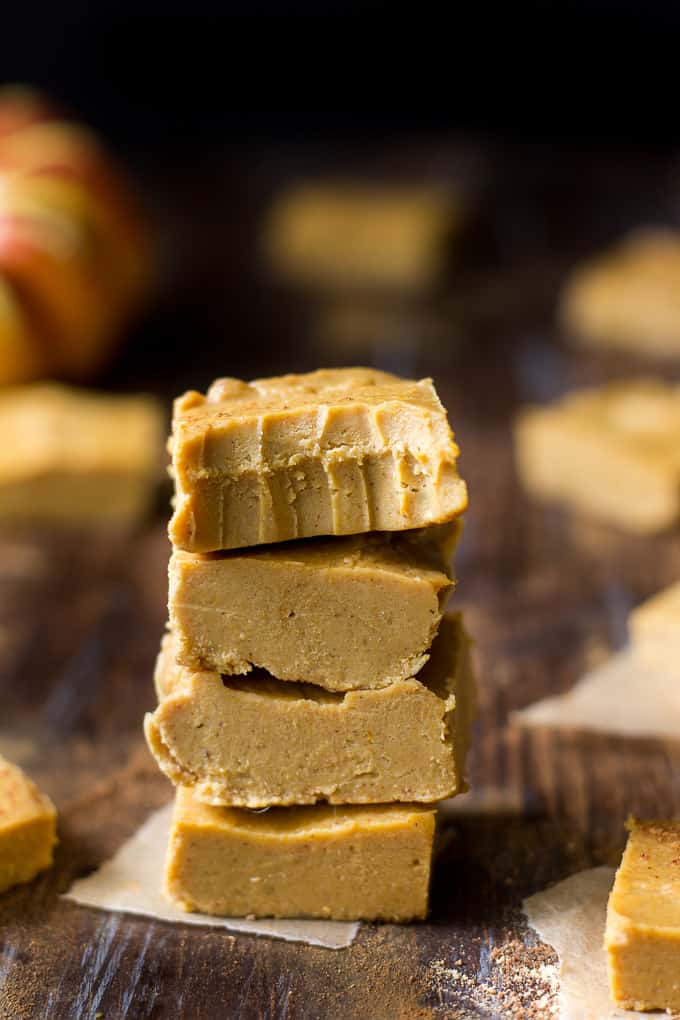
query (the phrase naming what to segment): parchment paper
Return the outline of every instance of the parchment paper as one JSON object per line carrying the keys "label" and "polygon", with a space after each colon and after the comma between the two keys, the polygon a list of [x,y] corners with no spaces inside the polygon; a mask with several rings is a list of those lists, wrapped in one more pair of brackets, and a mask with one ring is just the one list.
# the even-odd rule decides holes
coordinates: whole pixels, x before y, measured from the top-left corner
{"label": "parchment paper", "polygon": [[167,846],[172,810],[171,803],[152,814],[142,826],[119,850],[114,857],[88,877],[75,882],[64,898],[85,906],[145,916],[164,921],[224,928],[230,930],[307,943],[332,949],[345,948],[353,942],[359,927],[358,923],[305,920],[253,920],[222,918],[183,911],[173,906],[164,896],[160,887],[161,874]]}
{"label": "parchment paper", "polygon": [[618,1009],[611,1002],[608,989],[605,952],[603,946],[607,901],[614,877],[614,869],[600,867],[580,872],[524,901],[523,908],[530,925],[542,939],[557,951],[560,961],[560,989],[559,994],[560,1020],[648,1020],[653,1014]]}
{"label": "parchment paper", "polygon": [[511,722],[526,726],[560,726],[639,737],[648,736],[680,738],[680,685],[670,672],[653,670],[641,664],[629,648],[616,654],[603,665],[588,673],[567,693],[542,700],[511,714]]}

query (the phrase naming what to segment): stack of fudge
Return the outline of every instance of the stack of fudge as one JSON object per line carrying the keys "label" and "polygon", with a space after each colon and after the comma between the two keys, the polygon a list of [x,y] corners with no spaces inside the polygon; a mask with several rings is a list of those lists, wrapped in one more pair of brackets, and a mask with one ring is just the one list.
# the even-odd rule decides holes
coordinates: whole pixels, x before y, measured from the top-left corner
{"label": "stack of fudge", "polygon": [[191,391],[176,400],[170,446],[176,494],[170,529],[169,620],[155,672],[159,706],[145,721],[147,741],[162,770],[178,786],[164,880],[168,896],[184,909],[222,915],[406,920],[426,914],[436,802],[464,790],[464,762],[475,704],[468,641],[459,615],[444,616],[444,605],[453,585],[450,565],[468,495],[456,467],[458,451],[444,410],[430,380],[414,382],[373,370],[352,368],[244,382],[221,378],[203,395]]}

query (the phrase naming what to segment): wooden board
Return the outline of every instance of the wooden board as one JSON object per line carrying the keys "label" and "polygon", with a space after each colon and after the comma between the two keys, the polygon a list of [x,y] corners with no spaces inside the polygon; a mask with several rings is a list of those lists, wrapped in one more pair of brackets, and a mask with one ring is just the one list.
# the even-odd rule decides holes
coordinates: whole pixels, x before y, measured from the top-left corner
{"label": "wooden board", "polygon": [[[55,868],[32,884],[0,896],[0,1017],[4,1020],[45,1017],[55,1020],[266,1018],[270,1020],[405,1020],[409,1018],[514,1018],[552,1015],[539,968],[553,956],[524,928],[518,908],[523,896],[584,866],[615,861],[624,841],[623,823],[628,812],[663,815],[680,812],[680,745],[551,732],[521,732],[506,725],[510,710],[575,683],[593,646],[608,649],[622,644],[628,606],[680,575],[680,540],[677,535],[642,540],[526,502],[514,477],[509,417],[521,401],[550,395],[570,385],[640,370],[634,363],[572,353],[551,335],[551,303],[566,257],[561,253],[465,275],[430,303],[405,309],[409,335],[371,329],[351,350],[328,345],[319,303],[278,295],[263,312],[253,281],[248,297],[258,309],[260,337],[255,353],[232,346],[225,354],[206,341],[191,366],[178,344],[158,379],[162,392],[203,383],[212,373],[263,372],[361,360],[414,375],[433,374],[461,441],[463,472],[470,485],[471,509],[458,562],[459,586],[455,598],[475,639],[481,705],[471,762],[472,793],[467,807],[444,813],[434,875],[431,918],[419,926],[363,925],[353,947],[340,952],[90,911],[59,900],[60,893],[107,858],[171,792],[146,752],[141,731],[142,714],[153,705],[152,666],[165,619],[168,549],[162,514],[131,539],[111,535],[5,531],[0,536],[0,748],[21,763],[54,798],[60,810],[60,839]],[[154,379],[152,354],[124,361],[115,382],[140,384]],[[299,333],[291,327],[291,309],[297,309]],[[247,330],[246,306],[238,322]]]}

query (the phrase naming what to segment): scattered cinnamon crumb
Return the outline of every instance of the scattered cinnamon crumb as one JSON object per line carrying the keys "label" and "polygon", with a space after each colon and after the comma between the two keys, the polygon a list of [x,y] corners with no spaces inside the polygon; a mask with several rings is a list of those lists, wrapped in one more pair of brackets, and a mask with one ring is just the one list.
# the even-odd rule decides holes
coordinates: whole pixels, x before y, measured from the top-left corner
{"label": "scattered cinnamon crumb", "polygon": [[494,947],[489,952],[490,965],[485,980],[462,969],[460,958],[453,967],[443,960],[435,960],[430,964],[429,983],[440,999],[441,1005],[448,1009],[450,1001],[447,990],[460,992],[471,1005],[494,1014],[499,1013],[511,1020],[557,1020],[558,1014],[557,998],[559,986],[557,956],[552,948],[541,943],[526,945],[517,938]]}

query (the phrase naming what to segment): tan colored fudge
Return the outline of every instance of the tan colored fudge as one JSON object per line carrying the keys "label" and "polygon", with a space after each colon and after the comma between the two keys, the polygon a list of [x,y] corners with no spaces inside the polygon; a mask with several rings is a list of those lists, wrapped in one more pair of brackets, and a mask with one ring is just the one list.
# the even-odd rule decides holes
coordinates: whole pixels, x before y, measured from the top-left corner
{"label": "tan colored fudge", "polygon": [[209,669],[228,674],[240,674],[258,666],[278,679],[310,682],[331,690],[378,687],[415,675],[425,662],[452,587],[450,561],[455,523],[415,532],[308,540],[211,555],[174,551],[169,565],[169,616],[179,662],[193,669]]}
{"label": "tan colored fudge", "polygon": [[381,690],[356,690],[340,696],[310,685],[281,683],[256,672],[244,679],[188,670],[174,662],[172,637],[166,636],[157,666],[158,708],[144,720],[148,743],[162,770],[175,784],[191,787],[196,798],[207,803],[256,808],[272,805],[308,804],[323,800],[334,803],[432,802],[465,790],[464,770],[475,705],[475,690],[469,655],[469,642],[458,616],[444,619],[429,662],[416,679],[400,680]]}
{"label": "tan colored fudge", "polygon": [[608,903],[605,943],[611,996],[623,1009],[680,1011],[680,821],[630,821],[628,825],[630,834]]}
{"label": "tan colored fudge", "polygon": [[0,756],[0,893],[15,885],[30,881],[40,872],[51,866],[54,846],[56,842],[56,812],[51,800],[36,787],[19,768]]}
{"label": "tan colored fudge", "polygon": [[133,523],[147,511],[160,476],[162,447],[162,414],[155,400],[148,397],[112,396],[47,383],[9,389],[0,393],[0,427],[3,434],[12,438],[0,447],[0,517],[10,517],[79,522],[83,521]]}
{"label": "tan colored fudge", "polygon": [[205,396],[192,391],[176,400],[170,448],[177,496],[168,534],[176,548],[192,552],[207,552],[317,536],[412,529],[453,520],[466,509],[468,492],[456,469],[458,451],[444,410],[430,380],[410,381],[368,368],[330,370],[245,382],[233,379],[216,380]]}
{"label": "tan colored fudge", "polygon": [[520,477],[530,493],[541,498],[561,501],[629,531],[643,534],[661,531],[675,524],[680,516],[680,388],[656,380],[643,378],[575,392],[549,406],[525,408],[515,422],[515,448]]}
{"label": "tan colored fudge", "polygon": [[284,276],[299,282],[333,288],[384,288],[415,289],[428,285],[438,276],[445,262],[448,243],[460,219],[458,204],[450,191],[435,187],[374,185],[340,182],[301,185],[283,194],[272,208],[264,231],[264,251],[271,264]]}
{"label": "tan colored fudge", "polygon": [[668,230],[648,230],[634,233],[613,249],[587,262],[575,270],[566,282],[560,301],[560,316],[567,330],[577,339],[586,344],[604,349],[617,349],[659,356],[677,356],[680,352],[680,233]]}
{"label": "tan colored fudge", "polygon": [[386,805],[337,808],[328,806],[274,808],[259,814],[240,809],[208,806],[197,800],[189,789],[178,788],[166,866],[165,885],[167,895],[183,909],[226,916],[295,917],[405,921],[426,916],[435,815],[434,809],[415,805]]}

